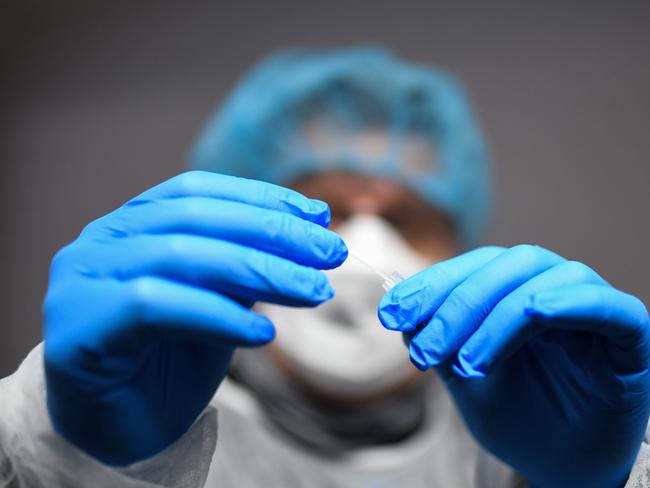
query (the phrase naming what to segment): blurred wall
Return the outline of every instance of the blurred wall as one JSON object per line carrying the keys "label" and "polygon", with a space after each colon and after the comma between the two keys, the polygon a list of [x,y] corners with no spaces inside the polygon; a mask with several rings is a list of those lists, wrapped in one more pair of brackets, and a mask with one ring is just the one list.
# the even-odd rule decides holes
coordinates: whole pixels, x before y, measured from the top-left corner
{"label": "blurred wall", "polygon": [[10,373],[41,336],[40,302],[46,289],[48,263],[56,249],[73,239],[85,223],[113,209],[129,197],[183,169],[186,148],[204,118],[252,61],[274,48],[298,44],[339,45],[361,42],[383,43],[407,58],[448,68],[464,80],[491,142],[498,184],[498,199],[490,242],[508,245],[521,242],[537,243],[589,264],[616,285],[650,302],[649,260],[650,156],[648,129],[650,114],[650,2],[640,1],[616,2],[546,2],[533,6],[518,2],[488,2],[330,1],[311,4],[298,1],[255,2],[63,1],[5,0],[0,7],[0,151],[2,178],[2,321],[0,325],[0,377]]}

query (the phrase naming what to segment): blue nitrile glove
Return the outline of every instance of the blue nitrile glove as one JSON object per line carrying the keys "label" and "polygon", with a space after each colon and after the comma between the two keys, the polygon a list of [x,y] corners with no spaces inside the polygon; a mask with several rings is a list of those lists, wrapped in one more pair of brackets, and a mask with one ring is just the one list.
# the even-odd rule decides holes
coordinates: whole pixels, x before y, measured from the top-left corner
{"label": "blue nitrile glove", "polygon": [[74,444],[107,464],[122,465],[154,455],[182,435],[207,405],[226,373],[235,346],[259,346],[274,338],[274,327],[267,318],[249,309],[258,300],[294,306],[313,306],[333,297],[333,291],[322,270],[340,265],[348,254],[340,237],[324,228],[329,224],[329,208],[325,203],[309,199],[293,191],[266,183],[204,172],[190,172],[174,178],[146,192],[110,214],[88,225],[75,242],[61,250],[53,260],[48,294],[45,303],[45,360],[48,410],[56,430]]}
{"label": "blue nitrile glove", "polygon": [[381,300],[379,318],[387,328],[407,333],[411,360],[421,370],[436,366],[473,434],[484,447],[510,465],[537,487],[615,487],[624,484],[642,442],[650,409],[650,341],[648,312],[639,300],[614,288],[591,269],[536,246],[524,245],[506,249],[484,247],[435,265],[398,284]]}

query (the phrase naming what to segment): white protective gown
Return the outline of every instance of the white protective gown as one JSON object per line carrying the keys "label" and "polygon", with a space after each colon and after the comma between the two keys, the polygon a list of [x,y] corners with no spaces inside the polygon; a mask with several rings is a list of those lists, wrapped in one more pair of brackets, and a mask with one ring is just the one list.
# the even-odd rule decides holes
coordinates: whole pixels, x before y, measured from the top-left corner
{"label": "white protective gown", "polygon": [[[503,464],[478,447],[466,430],[442,384],[432,399],[436,414],[414,436],[394,446],[369,448],[336,460],[324,459],[294,444],[265,421],[260,406],[247,391],[227,381],[220,388],[215,398],[185,435],[167,449],[150,459],[119,469],[106,466],[83,453],[53,431],[46,409],[42,349],[40,344],[29,355],[15,374],[0,381],[0,488],[119,487],[230,488],[353,487],[357,488],[420,487],[496,488],[526,486],[525,482]],[[625,488],[650,488],[650,446],[647,435]]]}

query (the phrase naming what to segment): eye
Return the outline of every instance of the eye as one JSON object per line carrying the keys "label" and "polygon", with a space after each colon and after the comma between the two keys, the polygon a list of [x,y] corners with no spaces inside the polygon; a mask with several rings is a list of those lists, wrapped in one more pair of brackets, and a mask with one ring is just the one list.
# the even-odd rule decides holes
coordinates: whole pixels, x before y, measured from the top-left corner
{"label": "eye", "polygon": [[381,216],[414,248],[429,247],[445,237],[448,233],[441,216],[438,213],[427,207],[404,204],[392,208]]}
{"label": "eye", "polygon": [[381,216],[396,229],[400,231],[407,229],[413,226],[415,220],[412,211],[406,206],[398,206],[386,210]]}

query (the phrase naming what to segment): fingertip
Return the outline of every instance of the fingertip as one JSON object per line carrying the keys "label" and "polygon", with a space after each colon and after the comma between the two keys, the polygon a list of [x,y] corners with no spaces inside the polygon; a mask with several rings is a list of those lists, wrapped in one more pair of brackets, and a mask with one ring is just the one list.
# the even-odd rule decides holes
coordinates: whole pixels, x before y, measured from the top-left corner
{"label": "fingertip", "polygon": [[391,290],[385,293],[382,297],[379,304],[378,308],[380,312],[387,312],[393,307],[398,304],[396,300],[395,301],[394,292],[392,288]]}
{"label": "fingertip", "polygon": [[271,185],[276,191],[272,194],[277,195],[279,191],[279,199],[281,202],[281,207],[277,209],[288,211],[294,215],[324,227],[329,226],[330,216],[329,206],[324,202],[309,198],[299,192],[275,185]]}
{"label": "fingertip", "polygon": [[423,315],[423,303],[426,299],[425,295],[421,292],[424,286],[421,282],[412,280],[406,280],[399,283],[383,296],[379,307],[383,312],[392,316],[396,324],[395,329],[405,331],[414,330],[418,323],[425,322],[429,318]]}
{"label": "fingertip", "polygon": [[313,268],[301,266],[294,275],[294,279],[292,287],[293,291],[292,295],[305,306],[314,306],[329,300],[334,297],[335,292],[324,272]]}
{"label": "fingertip", "polygon": [[329,205],[325,202],[321,200],[312,198],[310,198],[310,209],[316,213],[329,213]]}
{"label": "fingertip", "polygon": [[391,290],[383,296],[378,308],[378,317],[383,326],[388,330],[406,332],[415,330],[416,326],[412,322],[401,317],[399,312],[400,308]]}
{"label": "fingertip", "polygon": [[315,285],[314,293],[313,297],[315,302],[318,304],[331,300],[335,295],[335,291],[327,278],[323,272],[317,272],[320,277],[319,281]]}
{"label": "fingertip", "polygon": [[318,269],[333,269],[342,265],[348,257],[348,249],[346,245],[339,235],[329,230],[319,227],[314,227],[315,223],[313,222],[307,225],[310,232],[305,237],[310,240],[304,244],[309,255],[305,262],[310,265]]}
{"label": "fingertip", "polygon": [[427,362],[426,357],[424,353],[420,347],[415,343],[412,340],[409,345],[409,357],[412,364],[421,371],[426,371],[430,367]]}
{"label": "fingertip", "polygon": [[311,213],[315,216],[314,222],[323,227],[328,228],[331,220],[331,214],[329,206],[326,202],[316,199],[310,199],[310,209]]}
{"label": "fingertip", "polygon": [[382,296],[377,311],[380,322],[387,328],[393,330],[397,329],[396,325],[395,314],[398,309],[398,305],[394,299],[392,290]]}
{"label": "fingertip", "polygon": [[328,283],[326,291],[325,289],[322,294],[323,298],[321,302],[322,303],[330,300],[334,298],[335,294],[336,294],[334,288]]}
{"label": "fingertip", "polygon": [[382,309],[378,309],[377,314],[378,319],[384,328],[385,328],[392,331],[397,330],[395,327],[395,323],[393,319],[390,315],[384,313]]}
{"label": "fingertip", "polygon": [[272,341],[275,337],[276,331],[274,325],[265,315],[255,314],[255,315],[250,328],[250,338],[253,345],[263,345]]}
{"label": "fingertip", "polygon": [[337,246],[334,255],[332,264],[336,267],[340,266],[347,260],[349,253],[347,246],[341,238],[337,236],[338,240]]}
{"label": "fingertip", "polygon": [[445,359],[444,355],[445,345],[441,341],[441,336],[436,336],[432,335],[432,330],[429,325],[416,334],[410,344],[410,350],[417,352],[418,354],[429,367],[436,367],[443,363]]}
{"label": "fingertip", "polygon": [[473,366],[470,361],[467,360],[462,353],[459,353],[456,360],[452,366],[453,371],[459,376],[467,379],[472,378],[485,378],[486,374],[478,369],[479,368]]}
{"label": "fingertip", "polygon": [[283,305],[295,307],[314,307],[332,299],[335,295],[335,291],[324,273],[313,268],[304,267],[300,267],[297,272],[294,272],[293,277],[288,283],[284,283],[280,286],[273,290],[272,298],[260,300]]}

